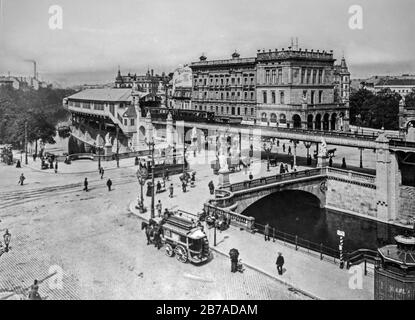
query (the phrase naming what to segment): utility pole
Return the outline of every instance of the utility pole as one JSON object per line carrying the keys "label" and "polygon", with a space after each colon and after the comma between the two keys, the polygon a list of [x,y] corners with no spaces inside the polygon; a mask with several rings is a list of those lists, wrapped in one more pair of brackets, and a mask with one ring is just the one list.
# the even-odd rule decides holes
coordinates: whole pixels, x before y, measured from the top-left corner
{"label": "utility pole", "polygon": [[28,165],[27,147],[27,142],[28,138],[27,133],[27,119],[25,122],[25,164]]}
{"label": "utility pole", "polygon": [[153,136],[149,142],[148,143],[145,139],[145,143],[149,146],[149,150],[151,154],[151,158],[152,180],[151,185],[152,183],[151,197],[152,195],[151,202],[151,218],[155,218],[154,205],[155,196],[154,191],[155,187],[154,180],[155,162],[154,164],[154,154],[155,144]]}
{"label": "utility pole", "polygon": [[117,142],[116,155],[117,168],[119,168],[119,128],[117,124],[116,126],[116,138]]}

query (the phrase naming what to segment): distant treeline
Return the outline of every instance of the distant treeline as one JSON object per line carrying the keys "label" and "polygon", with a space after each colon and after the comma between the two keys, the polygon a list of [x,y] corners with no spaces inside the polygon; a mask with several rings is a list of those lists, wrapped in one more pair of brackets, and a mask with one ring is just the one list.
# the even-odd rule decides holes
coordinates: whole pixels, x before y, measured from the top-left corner
{"label": "distant treeline", "polygon": [[28,141],[31,142],[41,139],[46,143],[55,143],[56,126],[60,121],[64,121],[68,119],[70,115],[68,111],[63,108],[62,103],[63,98],[74,93],[74,90],[66,89],[38,88],[40,90],[18,90],[8,87],[0,87],[0,144],[11,144],[15,147],[22,147],[24,142],[25,128],[25,122],[27,122]]}

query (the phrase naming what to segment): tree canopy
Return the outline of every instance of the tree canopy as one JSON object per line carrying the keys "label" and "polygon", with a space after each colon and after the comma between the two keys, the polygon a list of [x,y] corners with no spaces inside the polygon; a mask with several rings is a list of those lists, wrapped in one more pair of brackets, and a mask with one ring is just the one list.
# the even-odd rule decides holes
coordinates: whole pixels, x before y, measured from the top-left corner
{"label": "tree canopy", "polygon": [[69,113],[62,107],[62,99],[67,96],[73,93],[73,91],[64,89],[41,88],[38,90],[17,90],[7,87],[0,87],[0,143],[10,143],[16,147],[21,146],[24,139],[25,127],[25,123],[27,123],[28,142],[40,139],[46,143],[55,143],[54,137],[56,136],[56,125],[61,121],[68,119]]}
{"label": "tree canopy", "polygon": [[389,130],[397,130],[399,127],[399,120],[398,116],[399,110],[399,101],[401,100],[401,96],[397,93],[392,92],[390,89],[385,89],[375,94],[365,89],[361,89],[352,92],[350,98],[350,116],[351,124],[367,127],[379,129],[383,128]]}

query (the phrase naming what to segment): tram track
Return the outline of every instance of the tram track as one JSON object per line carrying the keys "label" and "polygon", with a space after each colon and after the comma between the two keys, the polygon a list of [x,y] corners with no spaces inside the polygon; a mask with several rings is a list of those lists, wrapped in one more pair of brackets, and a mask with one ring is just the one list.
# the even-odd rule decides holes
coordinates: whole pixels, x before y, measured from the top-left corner
{"label": "tram track", "polygon": [[[64,185],[41,187],[43,188],[35,188],[27,190],[11,191],[0,192],[0,210],[17,206],[30,201],[34,201],[52,197],[61,196],[70,193],[78,192],[82,191],[83,183],[79,182],[80,183],[72,183]],[[129,184],[137,181],[136,177],[128,176],[124,176],[113,180],[113,186]],[[90,190],[99,189],[105,189],[107,187],[103,179],[95,179],[89,181]]]}

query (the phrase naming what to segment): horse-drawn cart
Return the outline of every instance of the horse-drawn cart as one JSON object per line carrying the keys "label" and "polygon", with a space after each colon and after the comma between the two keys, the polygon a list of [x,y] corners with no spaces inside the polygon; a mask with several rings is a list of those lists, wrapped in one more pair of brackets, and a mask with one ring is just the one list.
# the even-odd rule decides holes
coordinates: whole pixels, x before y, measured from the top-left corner
{"label": "horse-drawn cart", "polygon": [[206,234],[202,231],[202,227],[195,226],[193,221],[173,215],[158,221],[156,220],[147,227],[150,228],[154,228],[155,233],[152,237],[157,242],[159,238],[160,244],[164,245],[166,254],[167,256],[171,257],[175,256],[178,261],[185,263],[189,261],[196,264],[201,263],[209,259],[210,255],[209,243]]}

